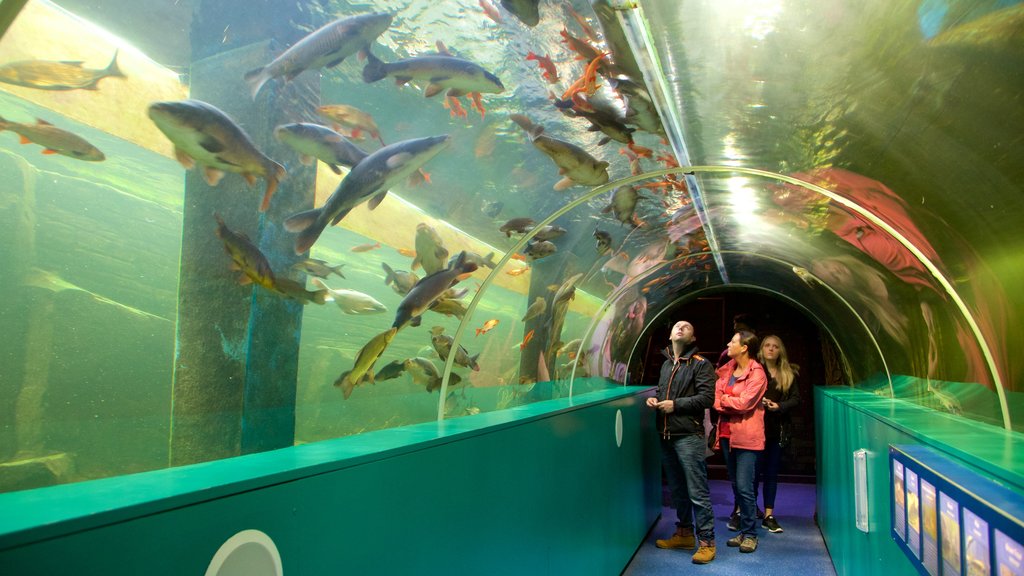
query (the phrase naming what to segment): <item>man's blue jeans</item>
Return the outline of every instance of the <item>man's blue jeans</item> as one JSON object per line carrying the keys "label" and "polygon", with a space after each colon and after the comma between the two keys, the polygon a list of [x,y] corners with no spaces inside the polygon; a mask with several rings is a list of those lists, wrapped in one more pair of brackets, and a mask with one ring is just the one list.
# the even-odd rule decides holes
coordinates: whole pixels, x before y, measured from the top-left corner
{"label": "man's blue jeans", "polygon": [[714,519],[710,496],[705,458],[706,441],[703,435],[693,434],[661,440],[662,459],[678,520],[677,525],[684,528],[695,528],[695,533],[701,541],[714,543]]}

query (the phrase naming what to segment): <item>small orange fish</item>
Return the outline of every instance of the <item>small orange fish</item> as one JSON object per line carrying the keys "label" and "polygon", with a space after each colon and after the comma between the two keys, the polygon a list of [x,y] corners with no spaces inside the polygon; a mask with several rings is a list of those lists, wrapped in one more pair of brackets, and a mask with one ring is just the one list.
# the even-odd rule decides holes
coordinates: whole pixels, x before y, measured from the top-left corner
{"label": "small orange fish", "polygon": [[529,271],[530,269],[528,266],[523,268],[512,269],[506,271],[506,274],[515,277],[519,276]]}
{"label": "small orange fish", "polygon": [[532,60],[537,62],[540,68],[544,70],[542,75],[548,83],[556,83],[559,81],[559,77],[557,69],[549,56],[539,56],[530,50],[524,60]]}
{"label": "small orange fish", "polygon": [[525,336],[520,346],[520,351],[524,349],[533,337],[535,332],[532,328]]}
{"label": "small orange fish", "polygon": [[501,14],[493,4],[487,0],[479,0],[479,4],[483,10],[486,15],[496,23],[501,23],[503,19]]}
{"label": "small orange fish", "polygon": [[416,254],[414,250],[407,248],[396,248],[396,251],[400,253],[401,255],[412,258],[415,258]]}
{"label": "small orange fish", "polygon": [[350,249],[351,251],[356,253],[367,252],[381,247],[381,245],[378,241],[377,243],[369,243],[356,246]]}
{"label": "small orange fish", "polygon": [[580,26],[587,37],[595,43],[600,42],[600,38],[592,26],[591,27],[584,17],[572,8],[571,4],[565,3],[563,7],[567,15],[573,18]]}
{"label": "small orange fish", "polygon": [[496,319],[493,319],[486,321],[482,327],[476,329],[476,336],[483,334],[485,334],[498,325],[499,321]]}
{"label": "small orange fish", "polygon": [[523,254],[513,253],[510,258],[514,260],[522,261],[523,262],[527,261],[526,257]]}

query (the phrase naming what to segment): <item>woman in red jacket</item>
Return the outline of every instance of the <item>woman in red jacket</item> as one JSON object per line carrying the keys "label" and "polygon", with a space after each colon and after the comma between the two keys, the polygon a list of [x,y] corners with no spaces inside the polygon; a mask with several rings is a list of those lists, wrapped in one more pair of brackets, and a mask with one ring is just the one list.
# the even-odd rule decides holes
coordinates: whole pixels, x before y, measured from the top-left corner
{"label": "woman in red jacket", "polygon": [[756,515],[755,472],[757,459],[765,445],[764,412],[762,401],[767,388],[767,379],[764,369],[753,357],[759,349],[759,339],[751,332],[741,331],[735,334],[728,344],[727,353],[730,360],[717,371],[718,377],[716,385],[714,408],[719,414],[718,440],[727,458],[728,472],[733,484],[733,490],[739,497],[740,519],[739,533],[726,542],[729,547],[739,547],[741,552],[749,553],[756,551],[758,531]]}

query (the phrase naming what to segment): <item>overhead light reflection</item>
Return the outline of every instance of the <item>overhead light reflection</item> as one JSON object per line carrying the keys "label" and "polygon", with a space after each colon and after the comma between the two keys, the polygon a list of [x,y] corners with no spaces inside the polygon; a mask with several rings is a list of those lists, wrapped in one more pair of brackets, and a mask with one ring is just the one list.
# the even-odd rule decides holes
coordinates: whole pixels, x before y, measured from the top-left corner
{"label": "overhead light reflection", "polygon": [[750,187],[750,178],[736,176],[726,179],[726,187],[729,195],[728,200],[733,216],[739,225],[746,226],[754,224],[753,219],[762,210],[755,190]]}
{"label": "overhead light reflection", "polygon": [[783,6],[783,0],[718,0],[714,4],[719,13],[730,19],[738,19],[741,32],[759,41],[762,40],[775,30],[776,21],[781,13]]}

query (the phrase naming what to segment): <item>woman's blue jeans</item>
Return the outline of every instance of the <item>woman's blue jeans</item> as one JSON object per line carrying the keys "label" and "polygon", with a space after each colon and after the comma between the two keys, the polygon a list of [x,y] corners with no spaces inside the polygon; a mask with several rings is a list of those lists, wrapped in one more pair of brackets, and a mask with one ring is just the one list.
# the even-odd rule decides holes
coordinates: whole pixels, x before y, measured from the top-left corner
{"label": "woman's blue jeans", "polygon": [[758,533],[755,478],[758,456],[763,451],[733,448],[727,445],[727,439],[721,439],[720,444],[723,449],[723,454],[726,458],[728,474],[732,482],[733,493],[740,510],[740,521],[739,530],[743,535],[756,538]]}

